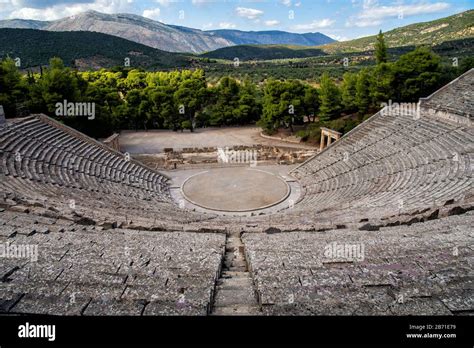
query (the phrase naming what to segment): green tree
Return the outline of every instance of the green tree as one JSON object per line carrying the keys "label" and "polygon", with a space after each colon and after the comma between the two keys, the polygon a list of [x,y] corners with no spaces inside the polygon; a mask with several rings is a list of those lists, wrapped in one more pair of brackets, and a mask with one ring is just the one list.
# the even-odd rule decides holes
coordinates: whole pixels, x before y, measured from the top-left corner
{"label": "green tree", "polygon": [[52,58],[50,61],[49,67],[45,69],[36,82],[31,88],[31,108],[33,111],[46,113],[54,116],[56,109],[56,103],[66,100],[69,102],[74,102],[81,101],[82,92],[86,92],[80,88],[86,86],[83,82],[82,78],[68,68],[66,68],[60,58]]}
{"label": "green tree", "polygon": [[240,117],[239,112],[240,87],[236,80],[230,77],[223,77],[216,86],[210,90],[210,95],[212,95],[210,105],[207,110],[209,117],[209,122],[211,126],[229,125],[237,123]]}
{"label": "green tree", "polygon": [[121,99],[117,89],[117,82],[120,77],[118,73],[114,73],[103,70],[98,71],[81,73],[82,78],[87,84],[85,95],[85,100],[95,103],[95,108],[96,116],[94,120],[87,123],[86,133],[90,135],[104,137],[121,128],[121,119],[117,112],[117,108],[125,102]]}
{"label": "green tree", "polygon": [[474,57],[470,56],[468,57],[463,57],[460,59],[459,66],[459,74],[462,74],[473,68],[474,68]]}
{"label": "green tree", "polygon": [[360,113],[364,114],[368,112],[372,104],[371,96],[370,92],[371,88],[371,80],[370,73],[368,68],[364,68],[358,73],[356,85],[356,95],[355,102],[357,106]]}
{"label": "green tree", "polygon": [[262,110],[261,101],[261,97],[258,90],[256,86],[249,78],[245,78],[241,86],[240,92],[239,105],[238,116],[239,114],[239,123],[242,124],[254,122],[260,118]]}
{"label": "green tree", "polygon": [[420,97],[429,95],[439,87],[441,80],[441,74],[440,57],[432,52],[431,48],[425,46],[421,46],[408,53],[401,56],[394,65],[394,89],[396,92],[396,99],[403,102],[417,101]]}
{"label": "green tree", "polygon": [[27,93],[27,87],[26,80],[22,77],[17,68],[14,60],[10,58],[0,61],[0,105],[4,106],[5,115],[8,117],[12,117],[16,116],[17,107],[20,103],[24,103],[26,101]]}
{"label": "green tree", "polygon": [[300,82],[296,80],[290,80],[284,82],[283,89],[284,87],[284,92],[280,98],[281,110],[283,111],[281,116],[281,120],[283,124],[286,128],[290,128],[291,132],[293,132],[293,125],[302,122],[305,111],[304,96],[305,98],[305,86]]}
{"label": "green tree", "polygon": [[276,131],[279,127],[283,126],[293,131],[293,125],[302,121],[305,110],[304,98],[305,96],[305,87],[301,82],[294,80],[285,81],[269,80],[266,84],[264,90],[263,105],[263,114],[258,124],[265,130],[270,133]]}
{"label": "green tree", "polygon": [[150,101],[152,102],[152,106],[153,122],[156,127],[160,128],[162,127],[174,130],[180,129],[178,111],[174,101],[173,90],[172,86],[165,86],[159,86],[152,88],[149,94]]}
{"label": "green tree", "polygon": [[267,132],[271,134],[277,130],[280,125],[281,114],[285,111],[281,109],[280,101],[280,97],[283,92],[282,82],[275,80],[270,79],[266,83],[264,88],[263,105],[262,103],[263,111],[262,116],[257,124],[260,126]]}
{"label": "green tree", "polygon": [[388,101],[395,98],[394,89],[394,69],[392,63],[381,63],[374,68],[371,72],[370,94],[370,98],[373,106],[378,107],[382,102],[388,103]]}
{"label": "green tree", "polygon": [[319,94],[317,89],[312,87],[313,86],[305,86],[305,92],[303,101],[304,107],[304,114],[310,119],[314,122],[316,114],[317,115],[318,114],[320,105],[320,101]]}
{"label": "green tree", "polygon": [[128,121],[128,128],[138,129],[142,128],[144,121],[146,117],[142,112],[144,110],[140,110],[140,106],[142,99],[142,94],[140,90],[136,89],[131,89],[126,95],[125,102],[127,106],[127,110],[129,113],[127,117]]}
{"label": "green tree", "polygon": [[387,51],[387,47],[385,41],[384,36],[381,30],[380,31],[376,38],[375,49],[376,64],[386,63],[387,61],[388,56]]}
{"label": "green tree", "polygon": [[321,77],[319,94],[320,96],[320,101],[319,118],[320,122],[324,124],[333,118],[340,115],[341,107],[341,96],[340,91],[338,87],[331,79],[325,71]]}
{"label": "green tree", "polygon": [[196,114],[201,111],[203,106],[205,105],[208,94],[203,70],[195,70],[189,78],[184,80],[174,94],[175,105],[177,105],[180,116],[180,125],[182,126],[187,119],[190,122],[185,125],[192,125],[189,127],[181,127],[183,128],[188,128],[193,132]]}
{"label": "green tree", "polygon": [[357,110],[356,97],[356,86],[358,78],[356,73],[347,72],[343,75],[343,79],[341,87],[341,94],[342,104],[345,112],[351,113]]}

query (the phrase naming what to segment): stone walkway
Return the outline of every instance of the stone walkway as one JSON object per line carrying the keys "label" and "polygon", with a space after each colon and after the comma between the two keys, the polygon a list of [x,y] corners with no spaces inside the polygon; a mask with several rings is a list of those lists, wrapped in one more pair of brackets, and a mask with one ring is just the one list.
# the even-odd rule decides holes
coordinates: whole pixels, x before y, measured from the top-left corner
{"label": "stone walkway", "polygon": [[225,253],[223,266],[221,275],[217,282],[215,299],[211,315],[258,315],[260,311],[252,279],[248,267],[244,251],[244,247],[239,233],[234,233],[227,237]]}

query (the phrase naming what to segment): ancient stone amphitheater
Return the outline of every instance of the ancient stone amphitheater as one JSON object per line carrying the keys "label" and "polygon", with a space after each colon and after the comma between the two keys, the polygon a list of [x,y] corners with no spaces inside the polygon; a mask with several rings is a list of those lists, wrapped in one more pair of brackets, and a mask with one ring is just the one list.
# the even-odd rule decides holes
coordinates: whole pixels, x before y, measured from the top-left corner
{"label": "ancient stone amphitheater", "polygon": [[[9,120],[0,126],[0,247],[0,312],[66,315],[210,315],[228,314],[275,315],[325,315],[472,314],[474,310],[473,270],[474,242],[474,196],[472,171],[474,162],[474,129],[472,124],[474,69],[419,102],[418,112],[387,107],[318,154],[296,168],[291,173],[302,192],[298,200],[286,209],[273,213],[241,217],[195,211],[181,207],[170,195],[169,178],[44,115]],[[38,248],[36,258],[18,254],[20,250],[34,250]]]}

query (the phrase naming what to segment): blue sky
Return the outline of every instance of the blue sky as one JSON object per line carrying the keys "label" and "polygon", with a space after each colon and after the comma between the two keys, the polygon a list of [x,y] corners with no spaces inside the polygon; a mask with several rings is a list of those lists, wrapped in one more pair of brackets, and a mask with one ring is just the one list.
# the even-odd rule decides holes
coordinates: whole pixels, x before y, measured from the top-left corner
{"label": "blue sky", "polygon": [[52,20],[73,15],[88,10],[95,10],[106,13],[133,13],[166,23],[207,30],[214,29],[263,30],[282,30],[294,32],[321,32],[338,40],[345,40],[375,34],[380,28],[384,31],[417,22],[432,20],[474,8],[474,0],[303,0],[130,0],[0,0],[0,19],[15,18]]}

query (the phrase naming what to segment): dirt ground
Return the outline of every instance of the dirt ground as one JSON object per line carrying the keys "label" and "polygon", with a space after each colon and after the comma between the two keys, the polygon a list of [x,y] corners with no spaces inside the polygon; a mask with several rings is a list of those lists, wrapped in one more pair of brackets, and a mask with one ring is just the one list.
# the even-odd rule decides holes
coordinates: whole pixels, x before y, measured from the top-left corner
{"label": "dirt ground", "polygon": [[283,146],[288,147],[313,149],[314,147],[304,144],[298,144],[264,138],[260,136],[261,129],[257,127],[229,127],[225,128],[207,128],[197,129],[192,133],[188,131],[182,132],[175,132],[167,130],[135,131],[122,131],[119,139],[121,151],[133,154],[151,154],[164,152],[164,148],[171,148],[179,150],[183,148],[204,147],[222,147],[240,145],[244,145],[249,146],[259,144],[273,146]]}

